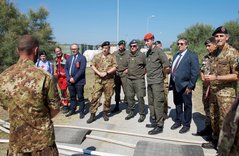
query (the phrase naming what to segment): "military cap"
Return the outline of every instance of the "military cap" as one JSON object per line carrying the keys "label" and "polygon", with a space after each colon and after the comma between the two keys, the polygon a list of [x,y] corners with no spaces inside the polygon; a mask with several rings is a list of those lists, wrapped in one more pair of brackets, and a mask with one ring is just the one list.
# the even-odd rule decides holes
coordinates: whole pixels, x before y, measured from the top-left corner
{"label": "military cap", "polygon": [[215,44],[216,42],[216,41],[215,37],[211,37],[207,39],[204,43],[206,45],[210,43],[211,43]]}
{"label": "military cap", "polygon": [[146,40],[154,38],[154,35],[152,33],[148,33],[144,36],[144,40]]}
{"label": "military cap", "polygon": [[155,44],[161,44],[161,41],[155,41]]}
{"label": "military cap", "polygon": [[228,33],[227,29],[223,26],[221,26],[216,29],[215,30],[212,35],[212,36],[216,36],[214,35],[218,33],[228,34]]}
{"label": "military cap", "polygon": [[134,44],[138,44],[137,40],[133,39],[129,44],[130,45]]}
{"label": "military cap", "polygon": [[108,41],[106,41],[102,43],[101,47],[108,46],[110,46],[110,42]]}
{"label": "military cap", "polygon": [[125,46],[126,42],[124,40],[120,40],[118,43],[118,45],[120,45],[124,44]]}

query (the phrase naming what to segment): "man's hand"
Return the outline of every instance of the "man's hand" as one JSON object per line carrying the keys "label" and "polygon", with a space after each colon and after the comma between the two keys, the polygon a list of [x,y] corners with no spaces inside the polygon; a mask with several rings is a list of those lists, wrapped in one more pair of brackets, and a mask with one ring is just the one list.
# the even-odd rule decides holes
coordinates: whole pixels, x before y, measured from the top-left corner
{"label": "man's hand", "polygon": [[99,75],[101,78],[105,77],[107,74],[107,72],[100,72]]}
{"label": "man's hand", "polygon": [[125,69],[123,72],[123,74],[128,74],[128,69]]}
{"label": "man's hand", "polygon": [[185,93],[186,94],[188,94],[192,92],[192,89],[188,88],[186,88]]}
{"label": "man's hand", "polygon": [[205,82],[206,81],[213,81],[217,80],[217,76],[215,75],[204,75]]}
{"label": "man's hand", "polygon": [[70,83],[75,83],[74,77],[73,79],[71,76],[70,81]]}

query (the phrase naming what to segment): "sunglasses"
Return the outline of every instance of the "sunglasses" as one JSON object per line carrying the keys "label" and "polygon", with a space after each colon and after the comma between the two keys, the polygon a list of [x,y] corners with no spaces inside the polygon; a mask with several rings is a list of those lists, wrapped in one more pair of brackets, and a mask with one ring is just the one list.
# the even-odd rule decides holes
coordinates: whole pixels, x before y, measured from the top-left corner
{"label": "sunglasses", "polygon": [[181,45],[181,46],[185,44],[183,43],[177,43],[177,45]]}
{"label": "sunglasses", "polygon": [[137,45],[131,45],[130,47],[132,48],[133,47],[137,47]]}

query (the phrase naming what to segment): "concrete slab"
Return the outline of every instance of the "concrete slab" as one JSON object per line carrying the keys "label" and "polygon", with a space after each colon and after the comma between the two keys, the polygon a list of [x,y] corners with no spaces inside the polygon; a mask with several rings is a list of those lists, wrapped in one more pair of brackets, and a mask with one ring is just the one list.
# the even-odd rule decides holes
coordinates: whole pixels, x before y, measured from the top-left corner
{"label": "concrete slab", "polygon": [[[122,134],[115,134],[113,133],[96,131],[92,130],[91,135],[113,140],[136,146],[137,142],[141,140],[152,141],[163,143],[171,143],[180,144],[201,146],[201,143],[206,142],[202,137],[197,136],[193,136],[192,133],[196,133],[197,129],[202,129],[204,125],[203,119],[199,112],[193,112],[193,118],[190,131],[184,134],[178,133],[179,129],[173,130],[169,129],[172,125],[175,114],[175,107],[172,100],[172,92],[170,92],[168,97],[170,109],[169,110],[169,114],[170,116],[165,122],[163,133],[152,136],[148,136],[148,131],[152,129],[144,127],[149,121],[149,114],[147,114],[145,121],[141,123],[138,123],[139,113],[133,118],[127,121],[124,119],[127,115],[125,111],[125,105],[123,104],[121,105],[122,111],[116,114],[112,114],[108,122],[104,121],[100,112],[102,112],[102,105],[98,110],[97,115],[98,113],[98,119],[94,122],[90,124],[86,124],[86,120],[90,117],[90,113],[87,114],[84,119],[79,119],[79,116],[77,115],[70,117],[69,116],[69,120],[74,119],[71,125],[85,127],[88,129],[95,128],[118,131],[122,132],[126,132],[139,135],[137,136],[128,135]],[[108,153],[121,154],[119,155],[133,156],[135,148],[125,146],[110,142],[97,140],[90,138],[86,138],[84,142],[80,145],[75,145],[73,146],[85,149],[91,149],[97,151]],[[203,149],[205,156],[216,155],[216,151],[214,150]],[[145,97],[146,105],[148,102],[147,97]],[[112,97],[112,105],[115,103]],[[102,98],[101,101],[105,99]]]}

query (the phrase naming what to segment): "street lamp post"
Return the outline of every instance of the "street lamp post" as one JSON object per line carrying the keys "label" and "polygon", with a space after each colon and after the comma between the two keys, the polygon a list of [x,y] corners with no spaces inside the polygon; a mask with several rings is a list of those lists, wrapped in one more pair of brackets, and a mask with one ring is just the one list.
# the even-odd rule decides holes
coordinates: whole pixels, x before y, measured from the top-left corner
{"label": "street lamp post", "polygon": [[119,33],[120,29],[119,28],[119,21],[120,11],[119,8],[120,10],[119,6],[120,8],[119,4],[120,6],[119,0],[117,0],[117,44],[119,41]]}
{"label": "street lamp post", "polygon": [[155,15],[152,15],[147,18],[146,33],[150,32],[149,31],[149,25],[150,19],[156,17]]}

